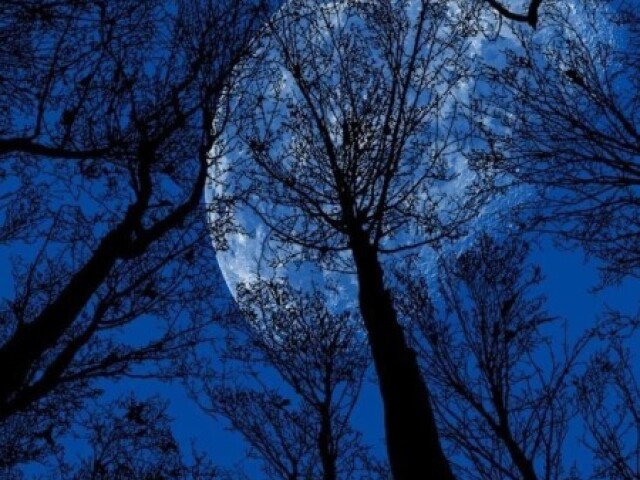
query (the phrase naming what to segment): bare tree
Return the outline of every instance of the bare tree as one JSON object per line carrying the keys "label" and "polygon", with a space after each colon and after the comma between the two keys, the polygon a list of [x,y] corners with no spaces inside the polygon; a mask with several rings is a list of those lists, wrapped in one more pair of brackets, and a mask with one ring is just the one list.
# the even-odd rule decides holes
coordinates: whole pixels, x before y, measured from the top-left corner
{"label": "bare tree", "polygon": [[575,378],[576,395],[584,428],[583,443],[592,454],[594,459],[593,469],[588,478],[601,479],[631,480],[640,477],[640,384],[638,380],[637,355],[638,328],[640,324],[637,317],[625,317],[613,312],[599,323],[594,332],[603,342],[600,347],[592,356],[585,370]]}
{"label": "bare tree", "polygon": [[[79,402],[78,409],[71,418],[58,418],[67,425],[55,423],[38,424],[39,417],[32,415],[33,422],[20,429],[14,424],[25,415],[13,415],[2,425],[0,451],[2,458],[0,465],[0,477],[4,480],[44,479],[59,480],[109,480],[113,479],[154,480],[238,480],[242,477],[213,463],[207,453],[199,450],[192,443],[190,452],[188,442],[182,443],[174,435],[172,428],[174,419],[168,413],[169,402],[157,396],[139,399],[130,392],[108,401],[100,399]],[[34,452],[30,452],[25,444],[39,448]],[[13,456],[16,452],[23,454],[19,459]]]}
{"label": "bare tree", "polygon": [[79,422],[83,427],[78,436],[84,436],[90,451],[71,471],[63,471],[63,478],[90,479],[125,478],[137,479],[156,478],[183,478],[183,469],[182,460],[177,442],[171,433],[170,420],[166,413],[167,404],[155,399],[140,401],[132,397],[125,397],[107,405],[103,405],[93,409]]}
{"label": "bare tree", "polygon": [[0,201],[2,205],[0,242],[12,251],[11,292],[4,292],[0,312],[0,421],[7,426],[34,412],[54,417],[86,395],[98,393],[92,379],[127,375],[172,378],[186,374],[189,351],[207,338],[217,289],[215,263],[207,245],[207,227],[201,199],[214,138],[212,123],[232,69],[247,53],[259,17],[265,12],[259,2],[215,1],[26,1],[3,1],[0,31],[3,71],[0,75]]}
{"label": "bare tree", "polygon": [[[74,459],[72,464],[66,459],[50,469],[50,478],[81,480],[94,480],[124,478],[135,480],[161,479],[192,480],[210,480],[227,478],[225,472],[217,468],[200,453],[193,451],[193,459],[188,461],[183,451],[185,445],[180,445],[171,430],[171,419],[167,412],[168,403],[155,396],[140,401],[131,395],[127,395],[107,403],[98,403],[91,406],[83,412],[73,429],[71,445],[80,452],[79,459]],[[67,458],[76,456],[68,454]]]}
{"label": "bare tree", "polygon": [[[241,223],[243,216],[251,215],[266,231],[259,264],[271,268],[308,261],[329,269],[346,269],[357,278],[359,308],[365,325],[383,399],[388,451],[394,478],[453,478],[441,448],[427,386],[399,323],[385,275],[384,262],[405,251],[427,247],[461,236],[486,197],[478,182],[456,182],[459,171],[451,160],[461,147],[459,134],[464,130],[456,113],[455,95],[468,73],[464,60],[466,53],[465,20],[440,1],[390,2],[342,2],[327,4],[294,1],[270,23],[260,48],[264,55],[245,65],[246,72],[260,72],[228,104],[239,149],[220,163],[213,189],[219,200],[235,198],[235,205],[214,215],[221,240],[252,227]],[[235,225],[227,214],[235,208],[238,213]],[[217,244],[222,249],[228,246],[228,241]],[[255,235],[252,230],[239,235]]]}
{"label": "bare tree", "polygon": [[625,277],[638,275],[638,182],[639,137],[637,123],[640,101],[637,79],[640,65],[637,54],[639,21],[635,2],[621,1],[603,2],[597,10],[591,2],[549,5],[545,30],[538,33],[528,30],[515,30],[517,40],[505,54],[505,67],[488,69],[490,98],[484,103],[485,110],[476,112],[477,118],[493,118],[486,152],[477,158],[478,163],[489,169],[505,171],[515,179],[536,187],[539,195],[523,221],[546,230],[550,229],[572,244],[578,244],[605,262],[602,267],[604,283],[613,283]]}
{"label": "bare tree", "polygon": [[327,298],[318,292],[312,295],[297,292],[281,281],[260,281],[242,288],[238,300],[244,307],[228,337],[224,353],[223,374],[201,375],[206,379],[197,396],[205,401],[205,409],[215,415],[221,415],[229,421],[233,430],[239,432],[250,446],[250,456],[259,459],[268,478],[288,480],[315,478],[334,480],[342,478],[378,478],[371,468],[375,462],[364,445],[360,434],[351,427],[350,416],[356,403],[368,362],[366,340],[355,315],[347,313],[334,315],[326,307]]}
{"label": "bare tree", "polygon": [[[64,450],[58,441],[60,434],[69,430],[76,420],[71,407],[61,408],[54,403],[58,400],[53,396],[47,399],[53,403],[42,402],[39,409],[33,409],[13,415],[0,424],[0,477],[4,480],[21,480],[25,478],[20,467],[26,464],[32,465],[37,464],[43,465],[53,463],[64,454]],[[78,409],[82,407],[81,402],[77,402],[72,406]]]}
{"label": "bare tree", "polygon": [[558,479],[563,475],[563,449],[570,421],[576,413],[571,380],[578,360],[590,338],[588,334],[571,347],[551,338],[552,332],[562,332],[559,325],[545,331],[553,319],[543,310],[544,298],[535,292],[543,277],[538,267],[527,266],[528,246],[518,238],[498,242],[483,234],[464,253],[447,255],[440,262],[437,287],[432,295],[425,279],[417,280],[406,273],[412,269],[410,264],[398,269],[400,289],[398,307],[405,320],[416,326],[416,346],[430,384],[444,439],[462,457],[457,467],[461,479]]}
{"label": "bare tree", "polygon": [[[638,188],[638,117],[640,101],[638,86],[639,62],[637,52],[640,18],[637,13],[637,1],[599,2],[597,10],[592,2],[575,2],[571,5],[558,4],[547,10],[545,30],[538,33],[516,30],[517,43],[506,54],[506,66],[487,70],[492,90],[484,110],[499,126],[486,131],[489,148],[475,159],[486,168],[503,172],[536,188],[535,205],[528,203],[522,207],[523,222],[551,232],[569,245],[580,245],[590,254],[600,258],[603,286],[616,283],[627,277],[638,277]],[[638,373],[633,364],[631,345],[636,336],[624,337],[638,321],[637,316],[629,318],[612,311],[591,333],[602,342],[582,377],[576,377],[576,394],[586,432],[584,442],[596,460],[592,478],[634,478],[638,476],[637,421],[637,397]]]}

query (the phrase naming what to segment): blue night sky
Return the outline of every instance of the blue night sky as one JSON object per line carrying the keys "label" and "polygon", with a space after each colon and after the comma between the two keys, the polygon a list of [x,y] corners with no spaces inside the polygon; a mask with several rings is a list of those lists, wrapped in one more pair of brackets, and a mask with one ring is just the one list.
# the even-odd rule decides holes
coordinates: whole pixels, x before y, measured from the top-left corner
{"label": "blue night sky", "polygon": [[[561,319],[548,334],[557,339],[563,334],[562,327],[565,326],[569,341],[576,340],[611,308],[630,315],[640,313],[640,280],[626,277],[620,284],[597,289],[600,277],[600,261],[592,257],[587,257],[582,249],[555,246],[552,237],[546,234],[532,235],[532,251],[529,261],[540,266],[545,277],[538,289],[547,299],[545,306],[548,313]],[[142,380],[122,379],[117,381],[101,381],[106,400],[117,397],[124,393],[133,392],[140,398],[158,395],[170,402],[169,413],[173,420],[173,432],[188,457],[191,443],[207,454],[216,465],[232,470],[240,468],[252,478],[262,478],[259,462],[246,457],[247,445],[239,433],[230,430],[228,420],[205,413],[189,396],[183,385],[155,380]],[[365,441],[381,459],[386,456],[381,398],[375,383],[373,368],[370,367],[359,399],[351,417],[354,427],[362,433]],[[9,247],[0,246],[0,299],[11,299],[15,293],[12,282],[10,256],[33,257],[33,246]],[[581,457],[583,451],[579,441],[580,425],[574,425],[570,430],[565,451],[567,465],[578,464],[587,471],[591,462]],[[86,447],[76,440],[65,438],[68,459],[82,454]],[[148,324],[154,319],[147,319],[128,330],[129,339],[134,340],[144,337]],[[221,305],[234,300],[225,286],[220,288]],[[28,464],[23,471],[28,474],[42,473],[41,466]],[[0,198],[15,187],[8,182],[1,182]],[[271,10],[276,11],[280,2],[273,0]],[[635,365],[636,373],[640,375],[640,365]],[[223,281],[222,272],[216,281]]]}
{"label": "blue night sky", "polygon": [[[603,313],[606,306],[615,307],[627,313],[633,313],[639,309],[637,292],[640,285],[638,281],[628,280],[619,286],[607,288],[601,291],[592,292],[598,282],[597,261],[587,260],[581,251],[569,251],[555,248],[549,240],[543,240],[541,245],[532,252],[531,261],[540,264],[546,277],[540,288],[548,299],[547,304],[549,313],[565,319],[570,338],[575,338],[593,323],[594,318]],[[203,450],[210,452],[216,463],[232,468],[241,462],[249,474],[252,470],[245,456],[245,445],[239,434],[228,431],[226,420],[216,421],[201,412],[198,407],[187,397],[182,388],[150,381],[133,382],[120,382],[116,388],[126,390],[132,389],[139,393],[151,394],[160,393],[171,400],[170,412],[173,417],[176,436],[186,445],[193,438]],[[380,455],[384,455],[382,413],[379,395],[376,386],[370,383],[364,388],[352,417],[355,425],[362,431],[370,444],[376,446]],[[588,467],[574,438],[568,442],[567,458],[577,461],[583,467]],[[254,461],[253,468],[258,471]]]}

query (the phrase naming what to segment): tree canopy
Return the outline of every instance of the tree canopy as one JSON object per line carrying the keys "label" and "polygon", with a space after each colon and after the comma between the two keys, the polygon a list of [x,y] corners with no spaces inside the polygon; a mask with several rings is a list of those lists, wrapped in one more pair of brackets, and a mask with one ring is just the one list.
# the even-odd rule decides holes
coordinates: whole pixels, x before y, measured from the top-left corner
{"label": "tree canopy", "polygon": [[[638,275],[638,2],[634,0],[510,1],[504,0],[292,0],[282,3],[260,0],[4,0],[0,12],[0,232],[0,477],[74,479],[311,479],[636,480],[640,474],[640,397],[637,355],[640,314],[623,310],[621,282],[631,286]],[[228,452],[191,448],[178,438],[168,402],[145,391],[147,378],[185,390],[200,415],[220,422],[246,445],[245,457],[232,467],[215,463]],[[558,248],[577,249],[602,273],[588,305],[600,303],[605,288],[618,300],[587,313],[567,284],[552,292],[544,275],[555,270],[539,252],[550,238]],[[385,438],[374,438],[353,412],[379,394]],[[573,316],[558,319],[547,300],[564,294]]]}

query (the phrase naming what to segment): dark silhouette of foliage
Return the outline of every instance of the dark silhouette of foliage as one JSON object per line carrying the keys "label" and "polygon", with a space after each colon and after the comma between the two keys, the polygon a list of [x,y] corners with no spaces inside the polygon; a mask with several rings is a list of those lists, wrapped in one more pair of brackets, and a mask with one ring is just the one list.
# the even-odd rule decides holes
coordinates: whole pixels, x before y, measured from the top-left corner
{"label": "dark silhouette of foliage", "polygon": [[[366,328],[383,399],[389,458],[394,477],[401,480],[422,477],[453,478],[447,461],[442,452],[427,388],[412,350],[408,347],[393,304],[393,294],[385,281],[384,256],[460,237],[485,198],[479,182],[445,189],[458,177],[448,155],[459,150],[459,125],[453,94],[468,73],[464,60],[467,44],[463,34],[465,18],[454,17],[443,2],[415,2],[415,11],[410,12],[401,4],[359,2],[320,6],[310,2],[294,2],[272,22],[261,47],[265,55],[245,66],[248,72],[258,71],[255,82],[244,86],[246,93],[230,100],[230,113],[242,152],[218,168],[229,186],[225,192],[260,217],[270,233],[262,254],[275,256],[262,261],[266,264],[309,259],[327,267],[351,270],[358,280],[360,312]],[[222,221],[220,237],[230,224]]]}
{"label": "dark silhouette of foliage", "polygon": [[3,429],[34,424],[57,429],[65,424],[55,420],[77,406],[83,397],[99,393],[92,380],[125,376],[174,378],[186,375],[192,349],[207,339],[219,287],[201,197],[207,175],[219,101],[234,66],[247,54],[257,21],[264,11],[259,2],[181,0],[175,1],[29,0],[3,2],[0,22],[0,57],[3,65],[0,82],[0,243],[11,252],[12,269],[3,273],[11,283],[0,308],[0,421]]}
{"label": "dark silhouette of foliage", "polygon": [[594,334],[602,341],[599,348],[591,357],[584,371],[575,377],[575,393],[584,430],[582,441],[594,458],[594,467],[588,478],[593,479],[631,480],[640,477],[640,388],[637,351],[639,321],[636,317],[627,317],[611,311],[608,316],[604,317],[594,330]]}
{"label": "dark silhouette of foliage", "polygon": [[[171,433],[170,420],[166,412],[167,404],[156,398],[145,400],[138,400],[133,397],[125,397],[106,405],[99,405],[85,413],[76,426],[77,436],[84,440],[89,451],[76,465],[66,466],[61,469],[61,478],[84,479],[105,479],[125,478],[134,480],[161,479],[190,479],[188,468],[184,463],[179,445]],[[210,475],[202,478],[215,478],[215,469],[211,469]]]}
{"label": "dark silhouette of foliage", "polygon": [[[444,0],[405,2],[329,2],[294,0],[270,19],[267,0],[3,0],[0,21],[0,253],[9,259],[0,302],[0,478],[23,479],[20,465],[41,463],[58,479],[182,479],[243,478],[244,474],[219,471],[199,453],[188,463],[171,431],[165,402],[124,397],[100,404],[102,380],[129,377],[187,381],[200,404],[243,436],[268,477],[290,480],[391,478],[385,464],[374,457],[350,422],[371,354],[383,402],[390,469],[395,479],[554,479],[565,476],[563,452],[570,419],[583,420],[583,444],[593,455],[592,479],[630,480],[639,478],[640,395],[634,353],[639,319],[613,312],[569,347],[548,334],[559,329],[535,292],[543,278],[538,268],[526,266],[528,247],[515,239],[498,243],[484,235],[460,255],[441,258],[436,285],[429,285],[413,252],[440,247],[465,235],[490,195],[513,183],[531,185],[536,194],[516,212],[523,226],[545,230],[603,260],[603,283],[614,283],[640,272],[638,84],[640,19],[636,0],[559,3],[532,0],[516,9],[508,1],[457,2],[457,10]],[[219,365],[203,347],[215,336],[220,285],[210,234],[220,251],[228,247],[227,236],[239,231],[234,208],[248,208],[269,230],[258,262],[270,272],[311,262],[333,279],[338,271],[358,286],[357,300],[343,297],[349,286],[332,284],[336,291],[297,291],[279,278],[240,284],[236,293],[242,314],[224,319],[228,330]],[[504,48],[504,59],[475,72],[469,59],[471,37],[483,33]],[[485,144],[468,156],[477,176],[465,180],[456,161],[467,148],[473,123]],[[69,464],[63,440],[75,436],[88,454]],[[577,361],[589,342],[600,342],[582,370]],[[208,207],[200,198],[210,173],[213,194]],[[500,39],[503,18],[514,36]],[[470,94],[469,118],[458,115]],[[339,298],[347,310],[334,312]]]}
{"label": "dark silhouette of foliage", "polygon": [[398,269],[398,307],[406,321],[415,326],[416,347],[433,392],[434,403],[444,438],[462,458],[458,465],[460,478],[479,479],[560,479],[563,472],[562,453],[569,422],[576,414],[575,404],[572,400],[571,379],[575,365],[590,338],[587,334],[571,348],[552,338],[550,331],[559,331],[559,325],[545,332],[545,327],[555,320],[543,311],[544,298],[535,292],[542,279],[540,268],[527,266],[528,246],[520,239],[510,239],[499,242],[483,234],[465,252],[445,256],[441,259],[435,294],[431,294],[425,278],[417,280],[406,272],[413,268],[410,263]]}
{"label": "dark silhouette of foliage", "polygon": [[[4,480],[21,480],[25,478],[19,466],[26,464],[45,464],[58,458],[65,452],[58,441],[60,434],[67,431],[74,423],[75,417],[70,407],[60,408],[55,398],[48,398],[47,401],[38,405],[39,409],[33,409],[13,415],[0,424],[0,477]],[[80,408],[80,404],[77,401],[73,407]]]}
{"label": "dark silhouette of foliage", "polygon": [[[545,30],[538,32],[515,28],[516,43],[505,45],[505,65],[486,68],[486,97],[476,111],[478,117],[493,120],[479,125],[487,141],[487,149],[473,158],[479,167],[508,175],[501,177],[534,187],[533,202],[526,202],[517,211],[522,227],[551,232],[564,247],[582,246],[587,254],[598,258],[602,276],[600,287],[610,286],[630,277],[638,278],[640,264],[638,260],[638,161],[639,65],[637,51],[640,28],[637,1],[616,0],[593,3],[549,4],[545,11]],[[589,478],[634,478],[637,474],[637,396],[638,372],[633,366],[633,342],[637,342],[637,334],[628,333],[637,327],[638,317],[612,311],[588,333],[599,346],[586,371],[576,374],[576,395],[585,433],[583,442],[591,452],[595,467]],[[624,323],[624,335],[601,333],[616,330]]]}
{"label": "dark silhouette of foliage", "polygon": [[477,118],[493,118],[493,128],[487,129],[488,149],[475,160],[488,169],[505,172],[519,181],[536,187],[535,204],[526,209],[523,224],[553,231],[570,244],[582,245],[588,253],[602,259],[603,282],[614,283],[627,276],[638,277],[639,257],[637,238],[640,226],[638,222],[639,142],[637,123],[640,101],[637,82],[640,65],[637,54],[639,24],[637,2],[620,1],[600,2],[596,9],[591,2],[578,2],[573,6],[558,4],[547,9],[545,31],[516,30],[517,41],[506,51],[506,66],[487,69],[487,100],[475,114]]}
{"label": "dark silhouette of foliage", "polygon": [[139,400],[131,395],[125,395],[108,403],[96,403],[91,405],[80,414],[67,438],[67,455],[59,455],[57,461],[46,464],[46,478],[73,480],[109,480],[116,479],[149,480],[210,480],[227,478],[226,473],[218,469],[197,452],[192,452],[192,460],[187,461],[183,452],[184,446],[179,445],[171,430],[171,419],[167,413],[168,404],[157,397]]}
{"label": "dark silhouette of foliage", "polygon": [[222,357],[224,361],[221,369],[200,376],[204,381],[197,393],[207,412],[227,418],[233,431],[240,433],[249,445],[249,456],[259,460],[268,478],[288,480],[315,478],[326,480],[345,478],[373,479],[382,478],[383,469],[369,453],[359,434],[351,426],[350,417],[358,397],[368,362],[366,340],[355,315],[347,313],[333,314],[327,308],[327,297],[320,293],[304,294],[295,291],[283,282],[262,280],[243,286],[238,293],[238,303],[244,307],[230,331]]}

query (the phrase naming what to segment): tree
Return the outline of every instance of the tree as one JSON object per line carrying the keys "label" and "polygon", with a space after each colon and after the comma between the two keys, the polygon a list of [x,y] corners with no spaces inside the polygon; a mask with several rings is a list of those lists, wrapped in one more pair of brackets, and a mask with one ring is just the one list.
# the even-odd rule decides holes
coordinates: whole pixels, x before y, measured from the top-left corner
{"label": "tree", "polygon": [[0,165],[2,211],[0,241],[13,252],[12,291],[7,292],[0,311],[0,420],[6,426],[35,413],[55,417],[88,395],[97,394],[93,379],[126,376],[174,378],[186,374],[190,351],[207,338],[218,287],[214,260],[208,252],[207,229],[201,198],[215,134],[212,128],[222,91],[228,88],[231,70],[248,52],[255,27],[264,10],[260,2],[162,1],[29,1],[4,1],[0,29],[0,55],[5,66],[0,77]]}
{"label": "tree", "polygon": [[434,403],[445,441],[463,455],[458,467],[461,479],[524,479],[528,480],[561,478],[565,466],[563,462],[564,445],[570,421],[577,413],[573,395],[572,381],[579,360],[592,335],[586,334],[572,345],[551,338],[560,328],[544,310],[544,297],[534,294],[543,279],[539,267],[527,265],[528,245],[518,238],[497,241],[483,233],[465,252],[448,254],[441,259],[436,288],[424,279],[416,279],[411,275],[412,263],[398,268],[399,308],[405,321],[415,328],[415,344],[427,378],[432,388]]}
{"label": "tree", "polygon": [[44,404],[41,411],[31,411],[11,416],[0,424],[0,477],[4,480],[20,480],[24,479],[20,466],[26,464],[45,464],[53,459],[59,458],[63,454],[63,449],[56,440],[61,432],[69,430],[74,420],[69,408],[61,409],[54,405]]}
{"label": "tree", "polygon": [[[476,161],[486,168],[505,173],[517,181],[535,187],[534,204],[528,202],[521,208],[522,222],[553,233],[565,245],[578,245],[601,260],[602,286],[616,283],[628,277],[638,277],[639,268],[638,255],[638,121],[639,103],[637,50],[640,19],[637,14],[637,1],[598,2],[598,9],[586,2],[549,7],[545,32],[515,31],[517,40],[506,52],[506,66],[487,69],[491,89],[482,112],[492,118],[494,128],[485,129],[488,149],[478,154]],[[637,396],[638,372],[633,368],[632,351],[627,346],[636,339],[637,316],[625,319],[620,313],[611,312],[590,333],[601,342],[586,371],[576,378],[576,395],[585,433],[584,442],[594,456],[595,467],[590,478],[632,478],[637,475]]]}
{"label": "tree", "polygon": [[[231,254],[219,253],[224,263],[244,254],[243,261],[233,265],[237,272],[254,252],[242,252],[242,245],[255,240],[258,278],[269,278],[280,270],[312,263],[327,271],[339,269],[351,271],[357,280],[359,309],[365,325],[383,399],[388,452],[394,478],[453,478],[441,448],[428,389],[399,323],[391,289],[385,279],[385,258],[460,237],[486,197],[478,181],[457,181],[461,169],[451,159],[461,147],[459,135],[464,129],[457,114],[455,96],[467,76],[465,18],[453,15],[445,2],[343,2],[325,5],[292,1],[270,24],[258,50],[263,54],[244,64],[242,71],[257,72],[253,81],[242,82],[237,95],[229,97],[227,109],[231,117],[228,135],[234,134],[237,148],[216,165],[210,195],[221,205],[212,217],[219,250],[230,249]],[[343,287],[352,281],[343,277]]]}
{"label": "tree", "polygon": [[171,431],[171,419],[167,412],[168,403],[155,396],[140,401],[130,394],[106,403],[96,403],[89,406],[79,417],[68,439],[69,449],[73,448],[75,455],[62,456],[48,468],[47,477],[53,479],[96,480],[122,478],[137,480],[174,480],[210,480],[227,478],[226,473],[212,465],[201,453],[193,452],[193,459],[188,462],[181,447]]}
{"label": "tree", "polygon": [[640,477],[640,384],[638,380],[637,357],[635,347],[637,343],[639,322],[636,317],[625,317],[613,312],[597,325],[593,332],[602,342],[597,351],[593,353],[583,372],[575,377],[575,393],[584,427],[583,443],[594,457],[594,467],[588,478],[601,479],[631,480]]}
{"label": "tree", "polygon": [[485,128],[488,146],[475,160],[485,168],[503,172],[536,189],[535,204],[523,209],[525,214],[524,223],[557,233],[562,240],[583,246],[588,253],[603,260],[602,270],[604,283],[614,283],[628,276],[637,277],[640,264],[637,237],[639,232],[637,187],[640,177],[638,169],[639,150],[637,122],[640,102],[637,81],[640,64],[637,55],[639,21],[635,2],[623,1],[602,2],[602,8],[595,9],[591,3],[576,2],[575,6],[561,5],[549,6],[545,31],[515,30],[517,41],[505,49],[506,66],[488,68],[488,93],[483,110],[477,112],[478,118],[492,117],[492,129]]}
{"label": "tree", "polygon": [[244,286],[238,294],[238,303],[244,307],[229,330],[225,349],[221,355],[224,360],[221,373],[211,372],[200,375],[204,382],[196,394],[207,411],[228,420],[233,431],[240,433],[250,447],[250,456],[259,459],[268,478],[287,480],[314,478],[333,480],[341,478],[380,478],[371,470],[375,462],[350,422],[351,413],[356,403],[368,362],[366,342],[354,313],[331,314],[327,308],[327,297],[318,292],[307,294],[297,292],[283,282],[267,280]]}
{"label": "tree", "polygon": [[[156,397],[141,401],[131,397],[125,397],[106,405],[98,405],[95,409],[91,409],[80,422],[81,428],[77,428],[79,437],[84,437],[90,452],[75,465],[63,469],[62,478],[87,479],[110,479],[114,478],[147,479],[151,478],[164,479],[176,479],[187,478],[187,471],[177,442],[171,433],[170,420],[166,412],[167,404]],[[215,478],[213,472],[209,478]]]}

